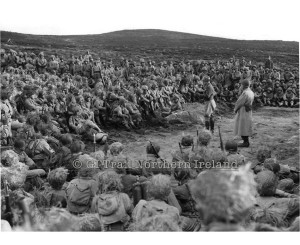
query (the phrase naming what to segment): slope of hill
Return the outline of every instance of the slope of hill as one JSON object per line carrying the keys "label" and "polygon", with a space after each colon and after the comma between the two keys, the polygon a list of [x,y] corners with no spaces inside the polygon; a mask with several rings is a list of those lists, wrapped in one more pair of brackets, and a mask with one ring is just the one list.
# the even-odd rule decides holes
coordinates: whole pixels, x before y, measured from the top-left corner
{"label": "slope of hill", "polygon": [[[299,63],[299,42],[275,41],[256,41],[238,40],[221,38],[169,31],[148,29],[146,30],[126,30],[94,35],[74,35],[68,36],[36,35],[24,34],[1,31],[1,43],[4,48],[10,46],[16,49],[21,48],[29,51],[38,51],[43,50],[47,53],[57,52],[66,55],[70,55],[70,53],[81,53],[88,49],[94,54],[106,59],[115,59],[121,56],[129,57],[135,59],[142,57],[159,61],[165,59],[203,59],[228,58],[234,56],[239,57],[243,56],[258,62],[263,61],[270,55],[275,62],[296,65]],[[12,44],[8,45],[7,40],[11,40]]]}

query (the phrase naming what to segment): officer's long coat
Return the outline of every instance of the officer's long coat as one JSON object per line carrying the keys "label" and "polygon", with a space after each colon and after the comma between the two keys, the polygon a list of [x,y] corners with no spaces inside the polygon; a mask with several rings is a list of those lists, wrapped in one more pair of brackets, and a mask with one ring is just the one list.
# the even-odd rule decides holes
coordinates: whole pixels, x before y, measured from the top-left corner
{"label": "officer's long coat", "polygon": [[251,136],[252,134],[252,110],[246,111],[246,107],[247,107],[251,108],[254,98],[254,94],[250,88],[246,88],[240,96],[235,105],[235,111],[237,111],[237,113],[235,117],[234,126],[234,134],[240,136]]}

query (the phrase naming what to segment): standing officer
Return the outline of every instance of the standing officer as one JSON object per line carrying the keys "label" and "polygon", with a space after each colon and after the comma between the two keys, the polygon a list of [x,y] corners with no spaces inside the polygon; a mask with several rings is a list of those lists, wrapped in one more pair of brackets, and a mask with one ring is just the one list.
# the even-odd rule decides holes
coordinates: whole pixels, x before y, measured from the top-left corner
{"label": "standing officer", "polygon": [[250,88],[250,81],[247,79],[243,79],[241,85],[242,83],[242,87],[243,91],[236,103],[235,105],[234,112],[236,113],[234,127],[234,134],[242,137],[243,141],[244,142],[238,145],[240,147],[249,147],[250,145],[249,140],[249,136],[253,135],[252,134],[252,105],[254,98],[254,94]]}
{"label": "standing officer", "polygon": [[204,76],[203,79],[204,90],[205,100],[205,125],[206,129],[212,131],[210,132],[214,133],[214,116],[213,114],[216,108],[216,104],[214,98],[214,97],[216,94],[216,93],[211,83],[210,82],[210,77],[208,76]]}

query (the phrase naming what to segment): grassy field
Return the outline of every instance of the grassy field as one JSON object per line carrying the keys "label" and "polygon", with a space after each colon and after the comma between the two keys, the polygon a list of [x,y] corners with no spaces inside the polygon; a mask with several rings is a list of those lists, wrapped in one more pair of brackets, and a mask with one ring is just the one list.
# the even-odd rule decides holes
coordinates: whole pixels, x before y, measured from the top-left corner
{"label": "grassy field", "polygon": [[[58,36],[48,35],[32,35],[1,31],[1,42],[2,48],[22,49],[28,52],[34,52],[45,51],[46,55],[57,53],[68,57],[71,54],[83,55],[85,50],[90,50],[93,55],[106,59],[118,60],[121,56],[137,60],[141,57],[157,61],[161,61],[167,59],[177,60],[212,59],[227,59],[234,55],[238,58],[244,57],[255,62],[264,62],[270,54],[275,63],[283,66],[287,64],[289,65],[298,66],[299,62],[299,42],[275,41],[254,41],[227,39],[185,33],[148,29],[146,30],[125,30],[108,33],[91,35]],[[11,44],[6,43],[10,38]]]}

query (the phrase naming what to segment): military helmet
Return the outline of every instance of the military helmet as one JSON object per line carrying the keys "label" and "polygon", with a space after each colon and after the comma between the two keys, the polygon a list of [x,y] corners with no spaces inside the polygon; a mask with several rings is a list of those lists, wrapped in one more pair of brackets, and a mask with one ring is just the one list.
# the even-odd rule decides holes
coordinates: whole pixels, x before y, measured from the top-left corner
{"label": "military helmet", "polygon": [[64,168],[57,168],[48,173],[47,179],[50,185],[53,189],[59,190],[63,185],[66,181],[68,173],[68,170]]}
{"label": "military helmet", "polygon": [[69,134],[65,134],[61,136],[60,140],[63,145],[67,145],[72,143],[73,140],[71,135]]}
{"label": "military helmet", "polygon": [[207,146],[209,143],[212,137],[212,135],[210,131],[205,129],[204,129],[200,131],[198,137],[198,144],[199,142],[202,146],[203,145]]}
{"label": "military helmet", "polygon": [[266,160],[265,158],[264,165],[263,163],[265,169],[267,169],[273,171],[275,174],[280,171],[280,166],[278,162],[277,163],[276,159],[272,158],[267,158]]}
{"label": "military helmet", "polygon": [[16,139],[14,143],[14,147],[20,149],[21,149],[25,148],[26,144],[24,140],[20,139]]}
{"label": "military helmet", "polygon": [[236,141],[232,140],[228,141],[225,143],[225,150],[231,152],[236,152],[238,149],[238,145]]}
{"label": "military helmet", "polygon": [[191,146],[193,143],[193,137],[190,135],[185,135],[187,136],[183,136],[181,140],[181,145],[184,146]]}
{"label": "military helmet", "polygon": [[146,85],[144,85],[140,88],[143,90],[148,90],[148,86]]}
{"label": "military helmet", "polygon": [[120,154],[123,150],[124,149],[124,145],[122,143],[118,142],[116,142],[112,143],[109,147],[109,150],[112,155],[116,155]]}
{"label": "military helmet", "polygon": [[267,147],[262,147],[262,148],[258,150],[257,155],[257,160],[261,163],[263,163],[266,159],[271,158],[271,150]]}
{"label": "military helmet", "polygon": [[203,78],[203,82],[209,82],[210,81],[210,77],[208,76],[204,76]]}
{"label": "military helmet", "polygon": [[152,154],[159,153],[160,149],[160,147],[157,143],[153,142],[150,143],[150,141],[147,145],[146,150],[147,154]]}

